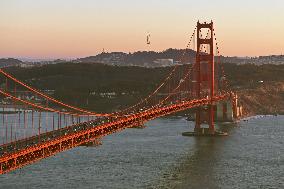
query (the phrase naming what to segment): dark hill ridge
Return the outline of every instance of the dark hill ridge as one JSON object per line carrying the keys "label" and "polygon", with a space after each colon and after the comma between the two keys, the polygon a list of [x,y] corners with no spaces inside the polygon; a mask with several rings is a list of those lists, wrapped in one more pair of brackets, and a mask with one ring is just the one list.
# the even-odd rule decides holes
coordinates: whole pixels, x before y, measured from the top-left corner
{"label": "dark hill ridge", "polygon": [[[38,89],[48,89],[55,90],[54,96],[64,101],[78,106],[85,107],[99,111],[110,111],[114,108],[119,108],[121,104],[124,105],[135,102],[146,94],[154,90],[154,89],[169,72],[173,68],[168,67],[162,68],[158,68],[130,67],[109,66],[102,64],[87,64],[61,63],[63,64],[45,65],[46,66],[28,68],[12,67],[5,69],[14,75],[19,79]],[[115,93],[115,95],[112,99],[106,98],[110,95],[104,93]]]}
{"label": "dark hill ridge", "polygon": [[[170,48],[161,52],[149,51],[140,51],[131,53],[119,52],[104,52],[94,56],[90,56],[70,61],[70,62],[75,63],[87,63],[91,64],[96,63],[100,63],[109,65],[122,66],[128,66],[151,67],[160,67],[171,66],[175,64],[180,64],[191,63],[195,62],[196,54],[195,50],[187,49],[176,49]],[[216,57],[216,60],[221,60],[221,62],[231,63],[238,64],[253,64],[257,65],[270,64],[279,65],[284,64],[284,55],[269,55],[271,56],[247,57],[227,57],[223,56],[219,57]],[[17,66],[27,67],[40,66],[48,64],[55,64],[68,62],[70,60],[39,60],[27,59],[23,62],[19,60],[11,58],[5,59],[0,59],[0,67]]]}
{"label": "dark hill ridge", "polygon": [[[158,59],[172,59],[174,63],[184,63],[195,62],[196,51],[189,49],[175,49],[171,48],[161,52],[149,51],[140,51],[132,53],[117,52],[105,53],[101,53],[95,56],[91,56],[83,58],[78,59],[74,62],[91,63],[102,63],[110,65],[129,66],[157,67],[166,66],[163,64],[159,63]],[[233,63],[238,64],[254,64],[258,65],[267,64],[272,64],[279,65],[284,64],[284,55],[269,55],[271,56],[248,57],[229,57],[221,56],[221,62]],[[216,57],[216,60],[219,60],[219,57]]]}
{"label": "dark hill ridge", "polygon": [[101,63],[113,65],[120,65],[125,66],[129,65],[140,66],[151,67],[155,67],[164,66],[156,61],[159,59],[172,59],[174,63],[179,63],[192,62],[195,60],[195,56],[196,52],[190,49],[173,49],[171,48],[161,52],[149,51],[140,51],[132,53],[115,52],[109,53],[102,53],[95,56],[91,56],[83,58],[78,59],[76,60],[77,62],[88,63]]}
{"label": "dark hill ridge", "polygon": [[3,58],[1,59],[0,60],[0,68],[4,67],[13,66],[18,66],[23,62],[17,59],[11,58]]}
{"label": "dark hill ridge", "polygon": [[[18,78],[35,87],[41,89],[51,89],[55,90],[54,96],[68,103],[98,111],[111,111],[134,103],[154,90],[170,71],[172,67],[151,68],[119,66],[110,66],[102,64],[85,64],[63,63],[61,64],[47,65],[39,67],[25,68],[14,67],[6,68],[6,70],[14,75]],[[265,114],[284,113],[284,73],[284,65],[258,65],[247,64],[243,65],[229,64],[224,64],[225,72],[230,82],[232,88],[236,90],[240,94],[241,102],[245,103],[245,107],[248,114]],[[261,102],[264,105],[260,106]]]}

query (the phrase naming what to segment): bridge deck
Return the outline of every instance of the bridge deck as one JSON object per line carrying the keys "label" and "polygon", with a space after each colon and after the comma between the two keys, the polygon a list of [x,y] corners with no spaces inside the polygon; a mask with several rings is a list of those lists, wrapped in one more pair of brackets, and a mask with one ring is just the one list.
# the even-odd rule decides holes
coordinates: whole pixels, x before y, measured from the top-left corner
{"label": "bridge deck", "polygon": [[56,138],[82,131],[90,129],[102,124],[107,121],[109,120],[100,118],[87,122],[80,123],[65,127],[55,130],[43,133],[34,136],[19,140],[6,144],[0,146],[0,157],[4,155],[14,153],[23,149],[30,147],[30,146],[56,139]]}

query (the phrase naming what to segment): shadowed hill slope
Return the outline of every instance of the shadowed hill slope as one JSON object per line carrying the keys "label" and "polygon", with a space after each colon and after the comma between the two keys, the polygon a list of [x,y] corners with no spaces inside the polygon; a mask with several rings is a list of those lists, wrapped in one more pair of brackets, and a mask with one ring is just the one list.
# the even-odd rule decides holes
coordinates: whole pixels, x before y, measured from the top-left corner
{"label": "shadowed hill slope", "polygon": [[[63,63],[61,64],[47,65],[39,67],[26,68],[12,67],[6,70],[30,85],[40,89],[50,89],[55,90],[54,96],[68,103],[98,111],[112,111],[126,106],[135,103],[155,89],[170,71],[173,67],[154,68],[109,66],[101,64],[85,64]],[[283,109],[284,95],[284,65],[260,65],[258,66],[250,64],[241,65],[231,64],[224,64],[225,72],[232,88],[238,92],[240,96],[240,100],[244,105],[245,109],[248,114],[261,114],[284,113]]]}

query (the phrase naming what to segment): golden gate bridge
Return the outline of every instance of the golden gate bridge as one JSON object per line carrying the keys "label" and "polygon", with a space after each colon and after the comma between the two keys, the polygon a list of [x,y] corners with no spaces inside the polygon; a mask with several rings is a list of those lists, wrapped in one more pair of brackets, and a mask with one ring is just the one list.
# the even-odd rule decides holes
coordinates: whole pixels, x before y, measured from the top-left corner
{"label": "golden gate bridge", "polygon": [[[195,128],[193,132],[182,133],[185,135],[204,136],[222,136],[227,134],[215,130],[214,122],[216,118],[221,119],[226,119],[237,118],[237,96],[230,88],[222,65],[220,61],[220,53],[212,20],[210,23],[201,23],[198,21],[196,27],[193,32],[181,58],[186,55],[187,49],[192,49],[196,51],[196,58],[193,63],[182,65],[176,64],[161,83],[157,87],[153,92],[137,103],[124,109],[110,113],[99,113],[87,110],[65,103],[50,96],[26,84],[2,69],[0,69],[1,81],[0,93],[2,102],[1,108],[2,114],[0,119],[1,123],[0,132],[0,175],[72,148],[82,145],[92,144],[102,137],[127,128],[140,126],[150,120],[185,110],[194,108],[195,112]],[[17,95],[17,90],[25,90],[34,97],[28,98],[29,94],[21,96]],[[162,93],[167,95],[158,95]]]}

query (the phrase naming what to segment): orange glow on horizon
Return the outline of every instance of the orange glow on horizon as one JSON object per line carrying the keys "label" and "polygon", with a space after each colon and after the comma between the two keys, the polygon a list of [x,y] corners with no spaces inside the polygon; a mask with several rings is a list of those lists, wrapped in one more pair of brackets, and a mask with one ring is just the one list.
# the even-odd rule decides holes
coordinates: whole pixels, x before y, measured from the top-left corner
{"label": "orange glow on horizon", "polygon": [[[262,11],[267,10],[265,2],[259,3],[262,7],[252,11],[253,2],[242,9],[238,9],[241,5],[235,3],[223,3],[217,11],[208,5],[206,13],[198,11],[198,7],[192,7],[188,10],[189,1],[180,0],[176,2],[166,1],[148,2],[152,6],[147,6],[143,3],[124,0],[120,3],[114,1],[110,4],[106,2],[90,1],[82,2],[76,1],[65,4],[64,9],[58,1],[39,2],[35,3],[29,0],[24,2],[17,0],[0,2],[0,57],[58,58],[74,58],[95,55],[101,52],[103,48],[109,52],[115,51],[128,52],[153,50],[154,51],[162,51],[169,48],[185,48],[191,34],[199,17],[201,21],[209,21],[213,19],[215,26],[218,41],[222,55],[229,56],[254,56],[276,54],[282,54],[284,50],[284,26],[281,19],[281,6],[283,2],[275,0],[272,10]],[[151,32],[151,44],[149,48],[146,43],[146,33]],[[232,9],[232,4],[237,8]]]}

